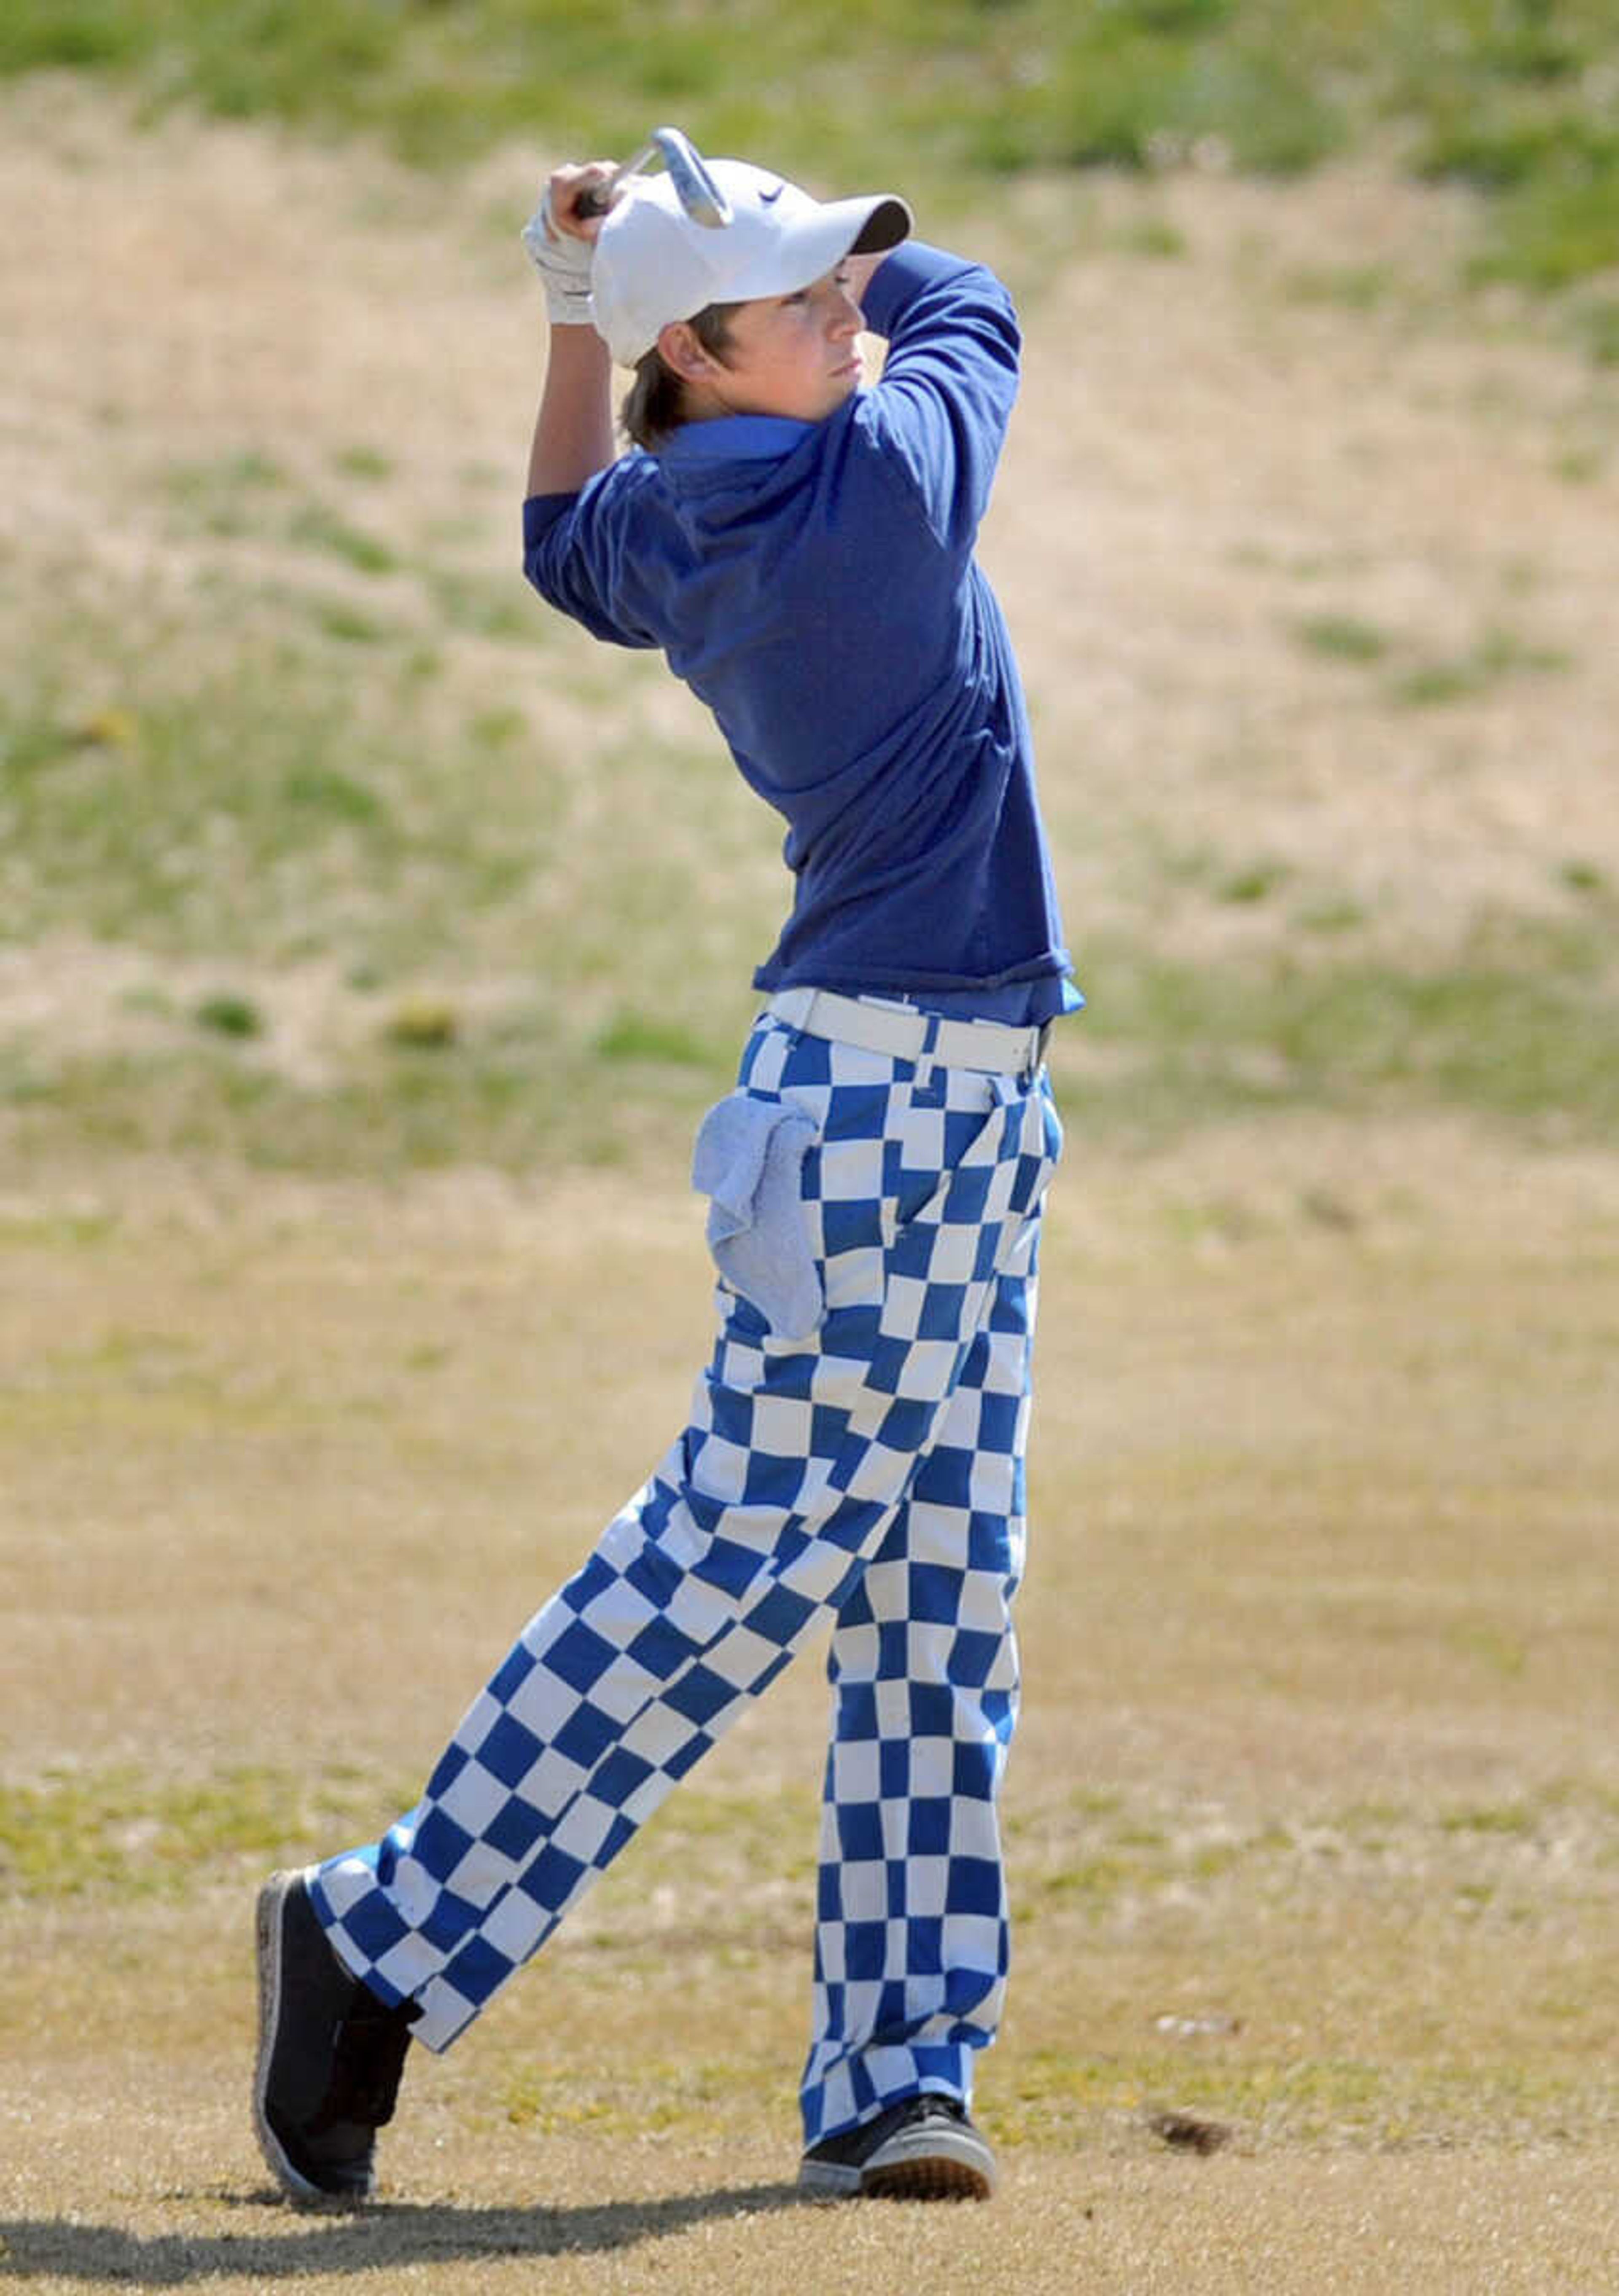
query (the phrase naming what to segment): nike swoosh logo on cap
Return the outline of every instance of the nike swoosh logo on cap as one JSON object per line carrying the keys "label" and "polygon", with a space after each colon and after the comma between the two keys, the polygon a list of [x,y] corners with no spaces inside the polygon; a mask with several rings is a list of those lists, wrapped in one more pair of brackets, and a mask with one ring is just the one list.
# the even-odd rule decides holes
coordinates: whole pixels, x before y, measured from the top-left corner
{"label": "nike swoosh logo on cap", "polygon": [[774,188],[768,190],[761,189],[760,195],[761,205],[772,206],[782,195],[785,185],[778,183]]}

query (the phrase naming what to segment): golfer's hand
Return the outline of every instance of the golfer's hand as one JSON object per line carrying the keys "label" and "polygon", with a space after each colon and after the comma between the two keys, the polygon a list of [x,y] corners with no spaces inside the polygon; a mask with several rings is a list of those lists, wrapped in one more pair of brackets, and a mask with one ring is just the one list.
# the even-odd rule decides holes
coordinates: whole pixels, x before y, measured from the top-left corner
{"label": "golfer's hand", "polygon": [[552,324],[583,325],[590,324],[590,283],[593,246],[602,217],[580,207],[588,193],[603,193],[614,170],[607,161],[558,168],[551,174],[541,202],[522,233],[522,241],[544,283]]}
{"label": "golfer's hand", "polygon": [[609,201],[610,186],[616,171],[612,162],[601,160],[588,163],[563,165],[552,172],[540,209],[555,234],[592,242],[599,232]]}

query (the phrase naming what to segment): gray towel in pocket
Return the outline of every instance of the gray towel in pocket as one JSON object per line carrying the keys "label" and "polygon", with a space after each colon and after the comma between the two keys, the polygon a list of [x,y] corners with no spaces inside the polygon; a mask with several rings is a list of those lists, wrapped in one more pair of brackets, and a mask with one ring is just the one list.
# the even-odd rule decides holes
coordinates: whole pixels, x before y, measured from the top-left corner
{"label": "gray towel in pocket", "polygon": [[801,1110],[758,1099],[739,1089],[711,1107],[699,1129],[694,1152],[693,1185],[711,1199],[707,1226],[708,1245],[722,1277],[757,1308],[780,1338],[808,1338],[819,1324],[825,1300],[802,1209],[801,1170],[804,1153],[816,1136],[815,1122]]}

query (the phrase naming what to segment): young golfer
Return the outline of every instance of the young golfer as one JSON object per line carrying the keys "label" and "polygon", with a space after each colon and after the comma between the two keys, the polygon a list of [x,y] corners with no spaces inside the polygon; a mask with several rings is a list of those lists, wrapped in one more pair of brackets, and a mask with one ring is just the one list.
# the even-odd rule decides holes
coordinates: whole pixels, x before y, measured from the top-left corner
{"label": "young golfer", "polygon": [[[694,217],[668,174],[615,182],[604,165],[559,168],[531,234],[554,322],[524,512],[526,574],[545,599],[606,642],[657,649],[709,707],[745,781],[785,818],[793,898],[732,1093],[703,1122],[694,1161],[718,1274],[716,1338],[684,1431],[479,1693],[413,1808],[375,1842],[269,1882],[259,1900],[260,2031],[254,2117],[266,2159],[293,2198],[365,2197],[410,2039],[443,2051],[488,2007],[664,1798],[810,1640],[830,1636],[831,1724],[819,1846],[810,2040],[801,2084],[807,2193],[986,2197],[995,2164],[969,2113],[975,2054],[995,2038],[1007,1973],[1007,1908],[996,1807],[1019,1697],[1011,1605],[1021,1577],[1037,1231],[1061,1139],[1042,1058],[1048,1023],[1072,1004],[1019,679],[999,607],[972,554],[1015,390],[1019,338],[1007,292],[983,268],[911,241],[906,204],[885,195],[822,203],[767,170],[720,160],[710,171],[721,216]],[[614,455],[612,365],[635,370],[625,416],[634,450]],[[857,341],[863,325],[887,343],[882,380],[865,385]]]}

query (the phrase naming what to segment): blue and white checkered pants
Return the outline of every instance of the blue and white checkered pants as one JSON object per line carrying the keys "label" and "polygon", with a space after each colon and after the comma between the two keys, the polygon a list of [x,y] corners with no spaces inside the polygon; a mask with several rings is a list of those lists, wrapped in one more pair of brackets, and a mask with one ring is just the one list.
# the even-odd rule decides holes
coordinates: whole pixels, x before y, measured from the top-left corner
{"label": "blue and white checkered pants", "polygon": [[1061,1135],[1047,1081],[900,1060],[802,1034],[767,1015],[751,1034],[741,1071],[749,1095],[806,1111],[816,1125],[801,1185],[826,1307],[809,1340],[779,1338],[750,1300],[721,1283],[715,1351],[695,1390],[691,1422],[577,1572],[534,1618],[461,1723],[417,1806],[376,1841],[320,1867],[314,1900],[343,1960],[381,1996],[419,2004],[416,2037],[444,2049],[530,1956],[668,1793],[817,1631],[830,1626],[833,1712],[821,1831],[811,2042],[801,2091],[808,2144],[922,2088],[971,2100],[973,2053],[995,2037],[1007,1969],[1007,1917],[996,1803],[1015,1718],[1019,1680],[1010,1610],[1023,1567],[1025,1448],[1039,1223]]}

